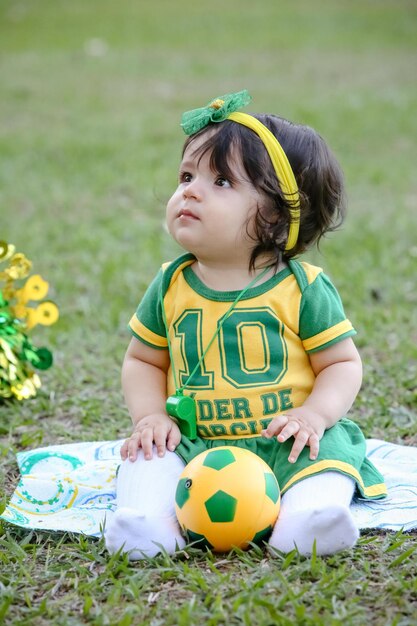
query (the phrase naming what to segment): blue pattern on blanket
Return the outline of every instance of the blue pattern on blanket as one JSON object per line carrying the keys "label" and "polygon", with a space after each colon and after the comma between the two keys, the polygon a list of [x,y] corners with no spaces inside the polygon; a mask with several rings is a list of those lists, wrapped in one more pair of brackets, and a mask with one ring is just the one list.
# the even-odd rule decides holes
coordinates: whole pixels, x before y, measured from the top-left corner
{"label": "blue pattern on blanket", "polygon": [[388,497],[378,501],[378,506],[369,501],[357,500],[352,504],[352,511],[359,528],[375,528],[395,530],[409,530],[417,528],[417,447],[401,446],[378,440],[367,440],[367,455],[384,476],[388,490]]}

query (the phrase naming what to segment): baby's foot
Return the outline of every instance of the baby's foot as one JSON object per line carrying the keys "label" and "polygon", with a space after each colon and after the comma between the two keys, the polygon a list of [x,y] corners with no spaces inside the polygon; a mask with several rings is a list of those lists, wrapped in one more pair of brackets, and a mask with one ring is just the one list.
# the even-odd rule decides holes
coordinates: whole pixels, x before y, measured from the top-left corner
{"label": "baby's foot", "polygon": [[348,507],[337,505],[317,510],[303,510],[295,512],[283,518],[279,517],[268,544],[286,554],[296,547],[301,555],[311,555],[313,551],[313,545],[316,540],[316,554],[321,555],[328,555],[352,547],[356,542],[359,536],[359,532]]}
{"label": "baby's foot", "polygon": [[181,549],[185,546],[185,541],[180,533],[177,521],[172,517],[159,518],[146,516],[133,509],[123,507],[116,510],[114,514],[106,523],[104,534],[106,546],[111,554],[121,549],[128,554],[129,560],[138,560],[154,556],[163,550],[172,555],[176,550]]}

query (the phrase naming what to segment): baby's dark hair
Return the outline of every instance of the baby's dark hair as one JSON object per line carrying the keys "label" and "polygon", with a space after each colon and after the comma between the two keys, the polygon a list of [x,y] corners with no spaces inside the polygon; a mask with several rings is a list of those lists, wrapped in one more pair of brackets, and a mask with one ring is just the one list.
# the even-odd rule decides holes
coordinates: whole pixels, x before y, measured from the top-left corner
{"label": "baby's dark hair", "polygon": [[231,120],[209,125],[186,140],[183,151],[197,138],[207,134],[207,139],[199,147],[197,153],[201,156],[210,152],[210,165],[213,170],[231,182],[236,182],[236,174],[233,169],[233,159],[239,156],[249,180],[266,201],[263,206],[259,206],[255,219],[255,230],[252,236],[255,242],[250,261],[250,269],[254,268],[257,257],[262,254],[272,257],[277,264],[281,258],[287,260],[298,255],[318,242],[325,233],[336,229],[343,221],[346,209],[343,174],[336,159],[321,136],[310,127],[296,124],[274,115],[255,115],[277,138],[288,158],[298,185],[300,198],[300,228],[297,243],[291,250],[285,250],[289,227],[291,200],[287,200],[281,190],[271,161],[263,143],[256,133],[244,126]]}

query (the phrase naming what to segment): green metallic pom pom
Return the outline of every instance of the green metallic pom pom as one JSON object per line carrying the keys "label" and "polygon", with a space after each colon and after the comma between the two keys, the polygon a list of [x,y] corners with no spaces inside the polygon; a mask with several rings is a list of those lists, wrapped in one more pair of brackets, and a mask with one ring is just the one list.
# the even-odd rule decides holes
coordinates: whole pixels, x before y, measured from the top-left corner
{"label": "green metallic pom pom", "polygon": [[52,366],[53,360],[51,351],[44,347],[36,348],[27,334],[38,324],[47,326],[56,322],[59,315],[57,306],[53,302],[43,301],[37,306],[30,306],[31,301],[37,302],[43,299],[48,291],[48,283],[38,275],[28,276],[33,264],[21,253],[16,252],[15,245],[0,240],[0,402],[14,398],[21,401],[35,396],[41,384],[39,377],[32,369],[45,370]]}

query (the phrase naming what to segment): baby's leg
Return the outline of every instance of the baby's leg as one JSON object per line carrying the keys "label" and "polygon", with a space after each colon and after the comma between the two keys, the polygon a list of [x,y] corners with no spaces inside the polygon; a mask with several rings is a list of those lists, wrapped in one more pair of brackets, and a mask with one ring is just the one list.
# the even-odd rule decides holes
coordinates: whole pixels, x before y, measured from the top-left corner
{"label": "baby's leg", "polygon": [[353,546],[359,537],[359,532],[352,517],[349,507],[355,490],[355,482],[349,477],[337,472],[327,472],[302,480],[287,491],[282,498],[280,514],[269,541],[271,546],[285,553],[291,552],[296,546],[300,554],[307,555],[312,554],[314,541],[316,541],[316,554],[321,555],[328,555]]}
{"label": "baby's leg", "polygon": [[127,460],[121,464],[117,479],[117,509],[113,516],[107,520],[104,532],[105,542],[109,552],[113,553],[122,548],[124,552],[128,552],[130,561],[155,556],[162,549],[170,554],[185,546],[175,514],[175,492],[179,477],[185,465],[183,461],[173,452],[167,451],[164,457],[158,457],[155,450],[152,460],[144,460],[143,450],[139,450],[138,457],[135,463]]}

